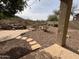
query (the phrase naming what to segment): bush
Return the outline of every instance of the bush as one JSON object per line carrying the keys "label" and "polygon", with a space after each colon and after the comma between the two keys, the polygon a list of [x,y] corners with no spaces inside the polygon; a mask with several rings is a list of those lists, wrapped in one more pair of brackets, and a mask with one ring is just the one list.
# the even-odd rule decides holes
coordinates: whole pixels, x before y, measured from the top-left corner
{"label": "bush", "polygon": [[47,21],[58,21],[58,17],[55,15],[51,15],[49,16]]}

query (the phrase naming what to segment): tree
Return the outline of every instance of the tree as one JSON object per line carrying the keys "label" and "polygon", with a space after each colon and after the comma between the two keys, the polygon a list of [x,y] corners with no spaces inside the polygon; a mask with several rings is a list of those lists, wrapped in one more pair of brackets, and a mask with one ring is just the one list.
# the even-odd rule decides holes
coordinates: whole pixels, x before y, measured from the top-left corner
{"label": "tree", "polygon": [[54,14],[53,15],[49,15],[48,17],[48,21],[58,21],[59,17],[59,10],[54,10],[53,12]]}
{"label": "tree", "polygon": [[54,14],[58,16],[60,11],[59,10],[55,10],[54,13]]}
{"label": "tree", "polygon": [[48,19],[46,20],[49,21],[58,21],[58,19],[57,15],[49,15]]}
{"label": "tree", "polygon": [[66,38],[68,27],[70,14],[71,13],[71,9],[73,0],[61,0],[60,8],[60,12],[59,17],[60,15],[59,19],[60,17],[59,22],[58,29],[59,27],[58,32],[57,43],[65,47],[66,45]]}
{"label": "tree", "polygon": [[27,4],[26,0],[25,1],[23,0],[0,0],[0,19],[2,16],[2,18],[6,17],[10,17],[14,16],[17,12],[21,12],[24,8],[24,6],[25,8]]}

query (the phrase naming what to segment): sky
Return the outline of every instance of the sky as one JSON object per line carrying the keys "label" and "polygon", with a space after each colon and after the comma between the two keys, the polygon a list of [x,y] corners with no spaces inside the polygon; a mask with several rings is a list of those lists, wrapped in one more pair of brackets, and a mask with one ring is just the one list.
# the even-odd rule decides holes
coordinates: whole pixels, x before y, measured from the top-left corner
{"label": "sky", "polygon": [[[40,3],[39,0],[29,0],[28,3],[28,4],[27,8],[23,8],[25,9],[21,12],[18,12],[16,15],[25,19],[39,20],[46,20],[47,19],[49,15],[53,14],[53,11],[58,10],[60,6],[60,1],[58,0],[40,0]],[[73,4],[77,4],[79,9],[79,0],[74,0],[73,3]]]}

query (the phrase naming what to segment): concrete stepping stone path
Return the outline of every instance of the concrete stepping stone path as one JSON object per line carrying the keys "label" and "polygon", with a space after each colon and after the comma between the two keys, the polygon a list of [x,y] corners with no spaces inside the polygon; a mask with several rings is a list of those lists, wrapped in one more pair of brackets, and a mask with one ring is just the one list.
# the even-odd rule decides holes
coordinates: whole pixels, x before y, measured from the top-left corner
{"label": "concrete stepping stone path", "polygon": [[18,39],[25,40],[29,45],[31,49],[31,50],[35,50],[41,48],[41,45],[36,41],[31,38],[19,36],[15,38]]}

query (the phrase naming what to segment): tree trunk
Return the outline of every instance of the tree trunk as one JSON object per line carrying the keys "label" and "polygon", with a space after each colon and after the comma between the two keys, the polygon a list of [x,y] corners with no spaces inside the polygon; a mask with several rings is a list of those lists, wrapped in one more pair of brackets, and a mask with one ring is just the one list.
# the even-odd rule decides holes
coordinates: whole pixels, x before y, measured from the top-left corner
{"label": "tree trunk", "polygon": [[66,38],[68,26],[70,16],[72,4],[73,0],[61,0],[60,9],[59,22],[59,23],[58,27],[59,25],[58,29],[59,27],[58,32],[57,43],[60,45],[65,46],[66,44]]}

